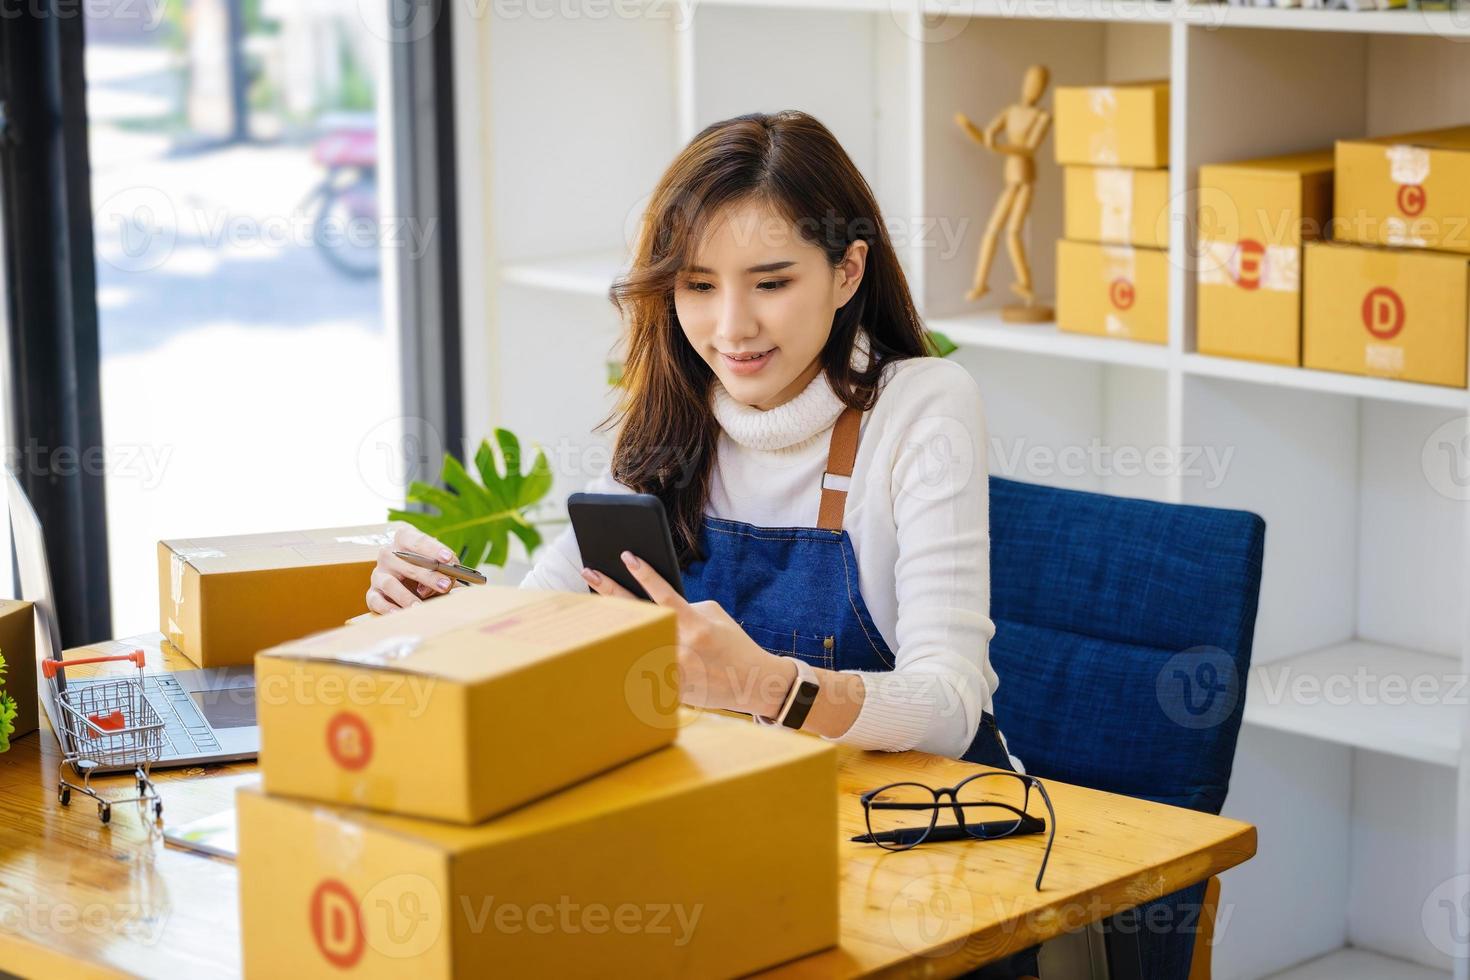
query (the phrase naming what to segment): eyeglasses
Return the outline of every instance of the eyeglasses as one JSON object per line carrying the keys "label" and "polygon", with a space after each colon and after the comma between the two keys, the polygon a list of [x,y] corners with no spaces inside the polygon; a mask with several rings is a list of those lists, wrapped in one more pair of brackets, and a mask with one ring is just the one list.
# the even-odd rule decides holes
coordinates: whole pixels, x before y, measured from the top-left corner
{"label": "eyeglasses", "polygon": [[[888,850],[903,851],[929,841],[990,840],[1022,835],[1048,833],[1047,843],[1034,885],[1039,892],[1054,841],[1056,820],[1053,805],[1043,784],[1035,777],[1018,773],[996,771],[977,773],[952,787],[934,788],[915,782],[894,783],[861,794],[868,834],[852,838],[854,842],[873,843]],[[1051,823],[1028,812],[1033,787],[1044,804]],[[946,808],[954,813],[955,823],[938,826],[939,813]],[[927,825],[917,825],[911,814],[927,815]]]}

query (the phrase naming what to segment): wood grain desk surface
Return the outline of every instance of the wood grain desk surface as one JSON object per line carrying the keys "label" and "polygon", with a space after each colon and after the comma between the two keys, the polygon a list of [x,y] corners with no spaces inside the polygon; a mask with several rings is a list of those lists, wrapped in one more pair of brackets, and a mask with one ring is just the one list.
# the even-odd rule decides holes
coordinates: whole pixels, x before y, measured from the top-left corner
{"label": "wood grain desk surface", "polygon": [[[1041,893],[1032,887],[1045,837],[988,842],[933,844],[898,854],[846,840],[864,831],[860,792],[902,779],[951,786],[980,767],[919,753],[868,753],[841,747],[839,778],[842,876],[840,946],[778,967],[771,977],[947,976],[1182,888],[1247,860],[1256,852],[1256,828],[1242,822],[1047,781],[1059,817],[1056,841]],[[233,863],[176,850],[132,804],[115,806],[110,826],[99,823],[95,805],[84,797],[64,810],[55,797],[59,747],[45,727],[0,754],[0,968],[25,975],[109,976],[123,974],[234,978],[241,970],[236,869]],[[157,772],[167,822],[175,825],[226,809],[236,788],[253,776],[253,762]],[[161,653],[157,634],[117,641],[119,650],[143,646],[152,669],[191,667],[172,650]],[[108,777],[98,785],[126,790],[127,777]]]}

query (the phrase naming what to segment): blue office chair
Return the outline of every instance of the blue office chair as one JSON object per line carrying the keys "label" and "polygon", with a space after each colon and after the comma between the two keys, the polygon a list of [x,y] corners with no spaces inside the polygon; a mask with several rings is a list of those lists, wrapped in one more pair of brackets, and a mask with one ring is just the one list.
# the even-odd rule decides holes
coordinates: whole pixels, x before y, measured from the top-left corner
{"label": "blue office chair", "polygon": [[[991,614],[997,628],[989,654],[1000,679],[994,714],[1011,750],[1032,775],[1218,814],[1226,797],[1243,709],[1261,578],[1265,523],[1250,512],[1142,501],[992,478],[990,482]],[[1108,939],[1112,975],[1172,980],[1188,978],[1195,935],[1194,915],[1204,902],[1205,882],[1159,900],[1173,909],[1172,916],[1149,920],[1150,903],[1113,928]],[[1162,933],[1130,927],[1167,918],[1181,927]]]}

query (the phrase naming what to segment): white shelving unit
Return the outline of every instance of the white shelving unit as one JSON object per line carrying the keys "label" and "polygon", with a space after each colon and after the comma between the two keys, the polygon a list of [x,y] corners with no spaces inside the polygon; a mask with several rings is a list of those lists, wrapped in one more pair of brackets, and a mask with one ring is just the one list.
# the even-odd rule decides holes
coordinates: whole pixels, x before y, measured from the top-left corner
{"label": "white shelving unit", "polygon": [[[1448,955],[1453,932],[1430,921],[1447,880],[1470,870],[1470,694],[1456,685],[1470,670],[1470,524],[1452,467],[1432,442],[1470,416],[1470,392],[1214,358],[1194,351],[1191,191],[1200,164],[1329,145],[1333,139],[1470,121],[1470,12],[1338,12],[1112,0],[653,0],[635,7],[570,3],[550,17],[492,4],[458,53],[463,125],[470,123],[461,170],[483,176],[462,223],[478,227],[465,307],[488,323],[469,340],[470,438],[500,423],[548,447],[562,493],[578,488],[606,462],[604,362],[616,352],[618,323],[606,296],[650,189],[683,143],[709,122],[750,111],[802,107],[829,125],[874,187],[927,322],[961,345],[954,358],[975,373],[986,399],[992,472],[1029,480],[1177,502],[1252,509],[1268,520],[1266,568],[1244,726],[1227,812],[1260,826],[1259,857],[1225,876],[1218,977],[1470,977],[1470,961]],[[1001,286],[980,305],[963,302],[980,232],[999,186],[1000,168],[951,123],[955,110],[984,119],[1016,96],[1023,68],[1047,63],[1055,85],[1171,78],[1171,334],[1167,346],[1079,336],[999,320]],[[1029,236],[1038,290],[1049,295],[1062,212],[1060,169],[1043,162]],[[1067,448],[1163,450],[1181,464],[1163,472],[1123,465],[1122,454],[1080,471],[1037,463]]]}

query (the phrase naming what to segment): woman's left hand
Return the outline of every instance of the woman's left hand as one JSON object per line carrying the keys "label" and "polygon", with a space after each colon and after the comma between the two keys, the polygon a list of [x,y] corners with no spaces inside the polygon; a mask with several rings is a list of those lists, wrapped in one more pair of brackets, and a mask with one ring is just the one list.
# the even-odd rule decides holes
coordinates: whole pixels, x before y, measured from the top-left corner
{"label": "woman's left hand", "polygon": [[[715,600],[689,603],[651,567],[627,551],[621,555],[626,567],[655,603],[676,613],[682,698],[687,704],[740,711],[768,717],[777,713],[796,676],[795,663],[761,649]],[[638,598],[605,575],[583,568],[581,577],[600,595]]]}

